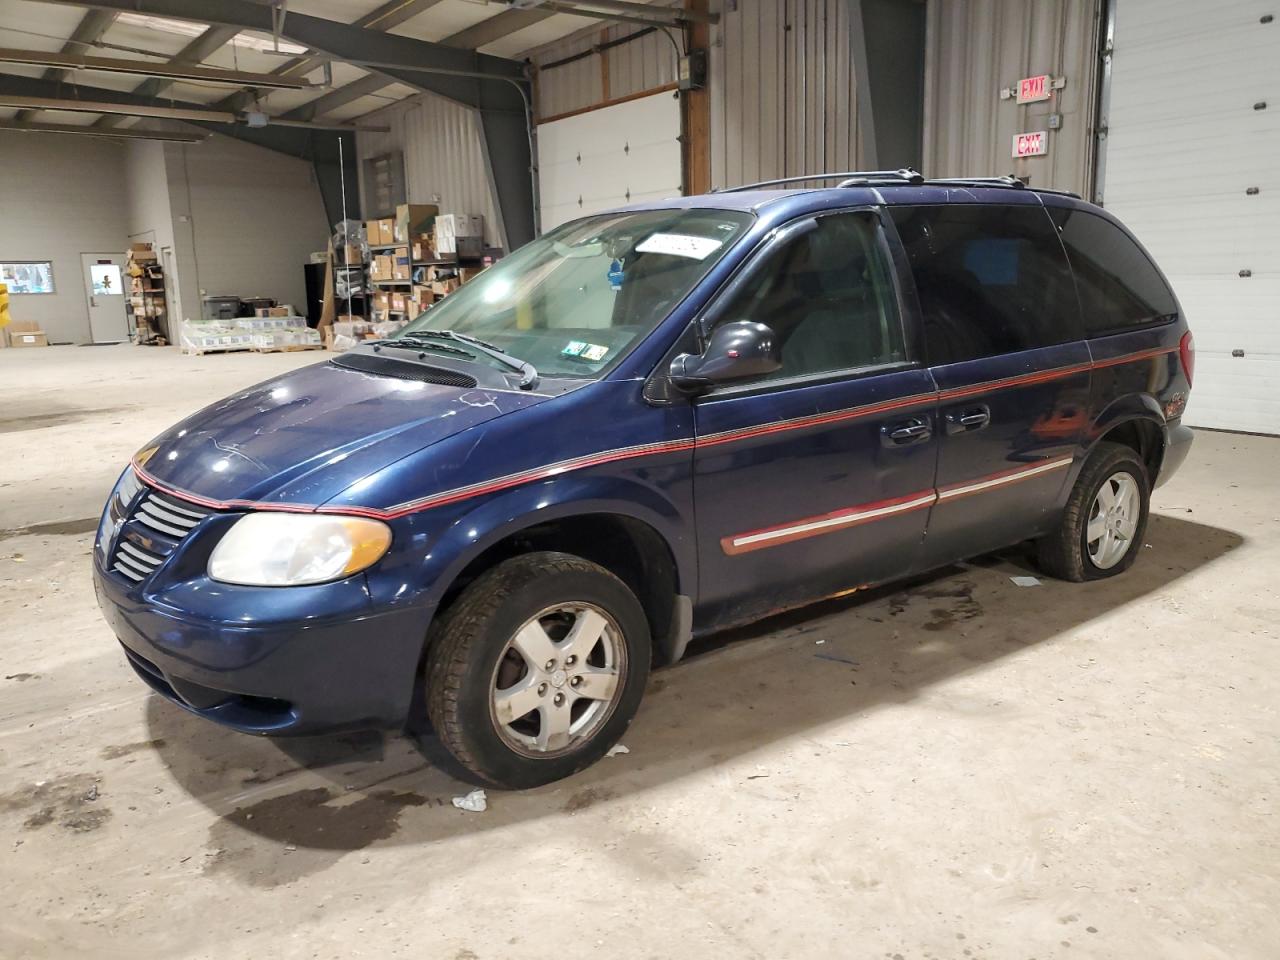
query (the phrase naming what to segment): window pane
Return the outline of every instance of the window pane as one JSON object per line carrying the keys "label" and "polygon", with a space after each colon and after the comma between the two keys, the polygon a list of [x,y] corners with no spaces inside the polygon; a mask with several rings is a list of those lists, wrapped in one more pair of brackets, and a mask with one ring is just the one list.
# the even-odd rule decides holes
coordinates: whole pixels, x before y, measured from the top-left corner
{"label": "window pane", "polygon": [[929,364],[937,365],[1036,348],[1081,339],[1078,302],[1069,268],[1051,221],[1040,206],[953,205],[893,207],[893,216],[909,257],[922,306]]}
{"label": "window pane", "polygon": [[902,331],[893,282],[879,242],[879,227],[873,218],[865,214],[838,214],[819,218],[817,227],[768,255],[770,260],[728,306],[716,310],[718,323],[745,319],[765,323],[773,329],[781,345],[782,369],[762,379],[779,379],[884,364],[904,359]]}
{"label": "window pane", "polygon": [[1104,218],[1084,211],[1058,209],[1053,211],[1077,281],[1085,328],[1091,333],[1117,330],[1165,318],[1177,312],[1176,301],[1165,282],[1144,252],[1118,227]]}

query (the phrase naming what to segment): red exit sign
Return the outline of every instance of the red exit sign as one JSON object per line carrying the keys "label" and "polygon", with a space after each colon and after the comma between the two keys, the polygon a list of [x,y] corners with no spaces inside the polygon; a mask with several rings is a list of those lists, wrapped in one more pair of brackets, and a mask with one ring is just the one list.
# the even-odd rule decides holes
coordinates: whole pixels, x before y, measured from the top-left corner
{"label": "red exit sign", "polygon": [[1018,104],[1037,102],[1049,99],[1051,95],[1051,79],[1049,75],[1042,75],[1021,79],[1018,83],[1016,93],[1016,100]]}
{"label": "red exit sign", "polygon": [[1012,158],[1020,158],[1046,155],[1048,151],[1048,131],[1037,131],[1033,132],[1016,134],[1013,139],[1012,150]]}

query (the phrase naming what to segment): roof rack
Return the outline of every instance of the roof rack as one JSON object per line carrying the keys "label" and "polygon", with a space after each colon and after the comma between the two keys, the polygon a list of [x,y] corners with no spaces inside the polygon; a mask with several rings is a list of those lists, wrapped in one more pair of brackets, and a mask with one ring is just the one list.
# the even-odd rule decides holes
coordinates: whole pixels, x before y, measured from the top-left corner
{"label": "roof rack", "polygon": [[1028,187],[1027,183],[1014,175],[1005,175],[997,177],[978,177],[940,178],[925,180],[926,184],[939,185],[973,186],[1018,189],[1031,189],[1039,193],[1045,193],[1066,196],[1082,200],[1080,194],[1070,191],[1039,187],[1033,188]]}
{"label": "roof rack", "polygon": [[722,188],[712,192],[721,193],[743,192],[763,188],[803,182],[823,180],[840,180],[839,187],[861,186],[873,183],[898,182],[919,185],[925,182],[922,174],[912,169],[905,168],[897,170],[833,172],[783,178],[763,181],[734,187]]}

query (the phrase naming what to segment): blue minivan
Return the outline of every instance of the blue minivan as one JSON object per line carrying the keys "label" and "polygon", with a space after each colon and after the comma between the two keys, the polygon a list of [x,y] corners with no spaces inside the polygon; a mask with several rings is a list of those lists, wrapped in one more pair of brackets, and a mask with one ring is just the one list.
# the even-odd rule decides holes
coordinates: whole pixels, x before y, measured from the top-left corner
{"label": "blue minivan", "polygon": [[1152,488],[1170,477],[1187,455],[1192,432],[1180,423],[1194,368],[1192,339],[1170,286],[1139,243],[1108,213],[1071,195],[1028,188],[1014,178],[927,181],[912,170],[804,178],[838,186],[790,190],[791,180],[634,206],[569,222],[510,255],[397,333],[235,394],[186,419],[139,451],[109,497],[95,543],[95,582],[101,606],[132,667],[158,693],[184,709],[249,734],[288,734],[367,726],[405,727],[426,720],[460,764],[481,782],[520,789],[563,778],[602,757],[636,714],[651,665],[677,662],[692,637],[1030,539],[1046,573],[1077,582],[1117,575],[1138,558]]}

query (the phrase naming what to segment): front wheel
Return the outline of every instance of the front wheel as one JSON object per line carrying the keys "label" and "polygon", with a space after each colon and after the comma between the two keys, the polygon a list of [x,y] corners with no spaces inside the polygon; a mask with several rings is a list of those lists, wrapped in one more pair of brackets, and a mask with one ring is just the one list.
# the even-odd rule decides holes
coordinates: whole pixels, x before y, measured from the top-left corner
{"label": "front wheel", "polygon": [[1132,449],[1120,444],[1104,442],[1099,444],[1086,463],[1070,495],[1058,529],[1038,542],[1039,564],[1045,572],[1061,579],[1078,582],[1109,577],[1124,571],[1136,560],[1148,521],[1150,483],[1144,463]]}
{"label": "front wheel", "polygon": [[598,565],[565,553],[540,552],[509,559],[475,579],[444,614],[428,656],[425,681],[428,713],[440,741],[467,770],[489,784],[511,789],[530,788],[566,777],[599,760],[624,732],[639,706],[648,673],[651,643],[646,616],[634,594],[617,577]]}

